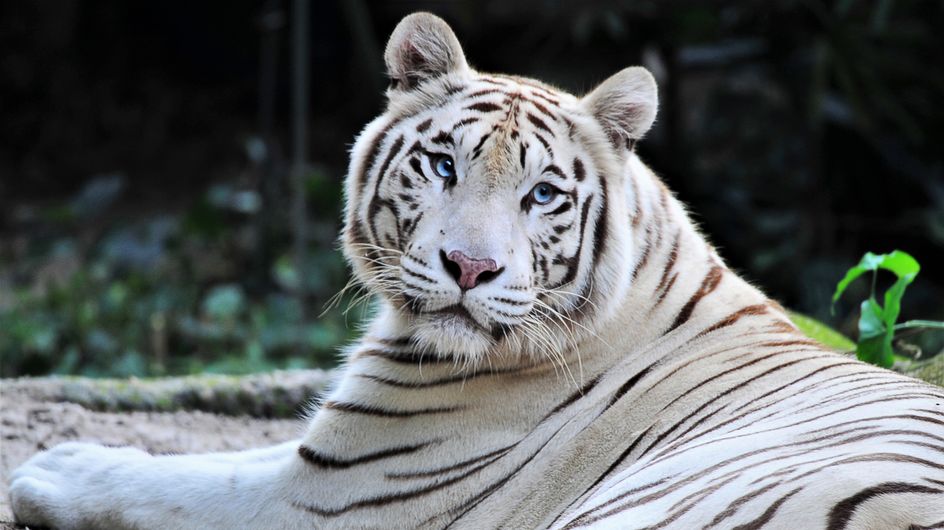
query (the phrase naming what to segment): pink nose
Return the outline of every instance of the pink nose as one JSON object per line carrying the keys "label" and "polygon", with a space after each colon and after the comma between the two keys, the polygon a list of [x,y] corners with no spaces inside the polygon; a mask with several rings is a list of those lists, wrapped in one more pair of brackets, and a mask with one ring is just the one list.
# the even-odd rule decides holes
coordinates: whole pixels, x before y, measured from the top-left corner
{"label": "pink nose", "polygon": [[441,252],[441,257],[446,270],[452,275],[462,290],[467,290],[492,279],[502,272],[503,268],[499,268],[493,259],[484,259],[470,258],[461,251],[455,250],[448,253]]}

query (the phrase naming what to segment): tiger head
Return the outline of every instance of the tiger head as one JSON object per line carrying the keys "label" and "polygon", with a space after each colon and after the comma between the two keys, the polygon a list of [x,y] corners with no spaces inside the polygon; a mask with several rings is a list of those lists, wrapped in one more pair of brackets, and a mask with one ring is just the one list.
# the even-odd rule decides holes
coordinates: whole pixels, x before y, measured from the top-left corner
{"label": "tiger head", "polygon": [[642,67],[626,68],[580,99],[531,79],[481,73],[469,68],[456,36],[444,21],[428,13],[407,16],[392,33],[384,55],[390,81],[387,110],[362,131],[353,147],[346,187],[344,250],[358,280],[380,296],[409,329],[414,343],[430,352],[460,356],[472,361],[499,354],[557,355],[611,315],[629,284],[630,232],[628,202],[632,193],[625,174],[633,143],[654,123],[658,92],[652,76]]}

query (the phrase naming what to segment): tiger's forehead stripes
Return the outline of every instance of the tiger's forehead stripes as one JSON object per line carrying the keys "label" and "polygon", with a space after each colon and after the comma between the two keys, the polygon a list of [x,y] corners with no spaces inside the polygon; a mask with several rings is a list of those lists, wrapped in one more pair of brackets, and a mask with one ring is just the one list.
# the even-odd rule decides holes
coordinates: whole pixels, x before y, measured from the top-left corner
{"label": "tiger's forehead stripes", "polygon": [[[508,174],[513,174],[514,160],[513,155],[514,143],[516,139],[519,119],[520,101],[521,95],[516,92],[506,96],[503,101],[505,112],[504,118],[493,126],[492,130],[489,134],[495,133],[495,139],[489,151],[486,163],[486,171],[490,189],[496,189],[500,182],[504,180]],[[485,139],[481,140],[484,144]]]}
{"label": "tiger's forehead stripes", "polygon": [[[491,190],[511,174],[518,174],[522,179],[515,183],[519,186],[527,175],[513,169],[513,154],[517,149],[519,169],[524,170],[526,165],[527,142],[522,136],[521,124],[526,122],[530,126],[529,137],[533,136],[544,149],[549,160],[555,160],[555,154],[551,144],[562,131],[554,131],[563,122],[568,140],[573,140],[574,121],[567,117],[558,96],[546,87],[522,79],[491,76],[480,76],[465,91],[455,96],[461,100],[477,100],[463,104],[462,110],[487,115],[501,112],[501,117],[476,142],[471,152],[471,162],[477,159],[487,150],[485,173]],[[453,137],[460,135],[462,126],[481,121],[480,116],[471,116],[456,123],[452,128]],[[576,158],[573,162],[573,177],[583,182],[586,175],[585,164]],[[571,177],[552,163],[550,170],[565,180]],[[477,82],[497,86],[476,87]]]}

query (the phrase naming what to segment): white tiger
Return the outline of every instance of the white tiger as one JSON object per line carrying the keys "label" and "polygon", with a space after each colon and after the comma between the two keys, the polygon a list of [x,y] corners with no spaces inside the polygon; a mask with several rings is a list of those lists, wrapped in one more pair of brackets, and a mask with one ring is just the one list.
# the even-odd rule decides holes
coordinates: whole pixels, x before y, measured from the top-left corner
{"label": "white tiger", "polygon": [[391,81],[388,110],[365,128],[353,148],[346,192],[345,252],[358,279],[381,297],[381,310],[347,359],[342,376],[311,421],[304,439],[268,449],[231,454],[151,456],[137,449],[67,443],[34,457],[12,475],[11,498],[19,522],[62,528],[680,528],[898,529],[944,528],[944,390],[830,352],[799,334],[779,306],[731,272],[690,222],[682,206],[631,150],[654,121],[657,87],[645,69],[628,67],[580,99],[530,79],[479,73],[468,66],[456,37],[443,21],[427,13],[405,17],[390,38],[385,57]]}

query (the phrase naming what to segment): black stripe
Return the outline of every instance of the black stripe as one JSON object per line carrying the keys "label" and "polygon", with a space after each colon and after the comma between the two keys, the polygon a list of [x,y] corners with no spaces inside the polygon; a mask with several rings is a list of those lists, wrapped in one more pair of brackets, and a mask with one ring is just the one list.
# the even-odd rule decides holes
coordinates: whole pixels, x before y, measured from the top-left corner
{"label": "black stripe", "polygon": [[632,452],[638,445],[650,432],[654,425],[652,425],[636,437],[633,441],[608,467],[584,492],[585,493],[592,490],[612,473]]}
{"label": "black stripe", "polygon": [[412,236],[418,226],[419,223],[424,216],[424,212],[420,212],[417,217],[411,220],[408,225],[404,227],[404,232],[407,238]]}
{"label": "black stripe", "polygon": [[429,178],[425,174],[422,168],[422,165],[419,159],[415,157],[412,157],[409,163],[414,172],[418,175],[423,178],[423,181],[430,182]]}
{"label": "black stripe", "polygon": [[378,154],[378,152],[389,131],[399,123],[400,119],[394,119],[387,125],[373,138],[369,144],[368,153],[364,160],[364,162],[357,180],[358,185],[357,187],[359,191],[362,191],[368,179],[368,175]]}
{"label": "black stripe", "polygon": [[327,401],[322,405],[322,409],[335,410],[333,411],[359,414],[382,417],[395,418],[407,418],[416,416],[454,413],[462,409],[462,407],[434,407],[422,409],[408,410],[397,410],[381,408],[376,406],[345,402]]}
{"label": "black stripe", "polygon": [[928,525],[921,525],[913,524],[908,527],[907,530],[944,530],[944,520]]}
{"label": "black stripe", "polygon": [[[556,289],[573,281],[576,277],[579,265],[579,261],[584,241],[584,236],[589,209],[589,206],[594,197],[591,194],[584,203],[581,209],[581,219],[579,227],[579,239],[576,251],[573,256],[565,258],[559,256],[554,259],[554,264],[565,265],[567,270],[562,280],[549,289]],[[551,236],[552,241],[555,236]]]}
{"label": "black stripe", "polygon": [[608,409],[618,401],[657,365],[661,364],[661,360],[658,360],[645,368],[629,379],[620,386],[611,398],[604,410]]}
{"label": "black stripe", "polygon": [[436,136],[431,139],[432,142],[441,145],[454,145],[454,141],[449,133],[445,131],[440,131]]}
{"label": "black stripe", "polygon": [[674,330],[687,321],[691,316],[697,303],[704,297],[716,289],[720,283],[722,278],[723,268],[717,265],[713,265],[709,270],[699,288],[682,308],[673,323],[666,332],[666,334]]}
{"label": "black stripe", "polygon": [[672,271],[678,256],[680,243],[681,229],[679,229],[676,233],[665,265],[659,282],[656,288],[656,292],[662,293],[663,288],[665,288],[667,282],[670,274]]}
{"label": "black stripe", "polygon": [[394,205],[379,198],[379,194],[380,186],[387,171],[392,161],[399,153],[404,144],[405,138],[401,134],[393,143],[377,174],[376,182],[373,195],[369,203],[367,215],[370,228],[374,239],[376,243],[380,243],[376,229],[373,225],[373,222],[380,210],[382,205],[388,205],[396,216],[397,209]]}
{"label": "black stripe", "polygon": [[482,377],[491,376],[498,376],[521,372],[525,368],[512,368],[501,370],[487,369],[474,372],[467,374],[458,374],[451,376],[428,381],[405,381],[369,374],[359,374],[359,377],[384,385],[398,388],[417,389],[424,389],[439,386],[443,386],[456,383],[463,383],[470,380]]}
{"label": "black stripe", "polygon": [[553,131],[549,128],[545,122],[536,116],[530,113],[526,113],[526,117],[532,124],[541,129],[549,133],[553,136]]}
{"label": "black stripe", "polygon": [[449,96],[456,94],[463,91],[467,87],[460,85],[454,85],[450,84],[445,86],[444,90],[446,95]]}
{"label": "black stripe", "polygon": [[502,297],[489,297],[489,299],[497,302],[506,304],[514,306],[527,306],[533,302],[516,300]]}
{"label": "black stripe", "polygon": [[472,151],[472,159],[474,160],[479,156],[481,148],[491,135],[491,132],[490,132],[483,135],[482,137],[474,147]]}
{"label": "black stripe", "polygon": [[[710,405],[725,396],[734,392],[763,377],[775,372],[804,361],[819,358],[817,357],[809,357],[794,360],[790,362],[771,368],[736,385],[725,390],[704,403],[696,409],[677,422],[670,428],[659,435],[654,440],[639,456],[647,454],[651,450],[660,442],[690,419]],[[689,429],[684,433],[680,434],[679,438],[691,430]],[[696,422],[692,427],[697,425],[701,422]]]}
{"label": "black stripe", "polygon": [[577,181],[582,182],[586,176],[586,172],[583,164],[580,159],[575,157],[573,164],[573,169],[574,175]]}
{"label": "black stripe", "polygon": [[412,342],[412,337],[408,336],[403,337],[385,338],[374,339],[378,342],[385,345],[395,347],[403,347],[410,346]]}
{"label": "black stripe", "polygon": [[[748,316],[756,316],[768,313],[769,307],[767,304],[756,304],[745,307],[731,314],[715,324],[707,328],[698,335],[701,336],[734,324],[743,317]],[[793,344],[805,344],[811,346],[820,346],[818,342],[807,341],[784,341],[780,343],[764,344],[760,344],[757,346],[787,346]]]}
{"label": "black stripe", "polygon": [[493,93],[500,93],[505,94],[501,89],[493,88],[488,89],[482,89],[472,93],[467,96],[468,99],[471,99],[480,96]]}
{"label": "black stripe", "polygon": [[548,172],[556,175],[562,179],[567,180],[568,178],[558,166],[551,164],[544,169],[544,172]]}
{"label": "black stripe", "polygon": [[753,520],[738,526],[731,530],[758,530],[764,527],[772,518],[780,507],[785,502],[791,497],[803,489],[802,485],[789,492],[778,499],[769,506],[760,516]]}
{"label": "black stripe", "polygon": [[549,118],[553,121],[557,122],[557,117],[553,114],[542,104],[537,102],[532,99],[523,97],[524,101],[525,100],[533,106],[540,112]]}
{"label": "black stripe", "polygon": [[[539,92],[533,92],[533,95],[553,105],[558,106],[560,105],[559,101],[543,93]],[[534,86],[534,88],[541,88],[541,90],[545,90],[543,88]]]}
{"label": "black stripe", "polygon": [[508,86],[509,82],[499,77],[492,77],[480,76],[478,80],[486,83],[501,86]]}
{"label": "black stripe", "polygon": [[418,354],[414,352],[399,352],[384,350],[367,350],[358,353],[358,355],[372,356],[381,358],[385,360],[399,364],[408,364],[412,365],[421,364],[455,364],[458,360],[451,355],[433,354]]}
{"label": "black stripe", "polygon": [[653,310],[661,304],[665,299],[668,294],[672,289],[679,276],[678,273],[674,273],[669,279],[664,288],[660,293],[654,305],[653,306]]}
{"label": "black stripe", "polygon": [[841,530],[846,528],[858,506],[873,498],[881,495],[911,493],[922,493],[926,494],[939,493],[944,493],[944,490],[921,485],[898,482],[887,482],[860,491],[836,504],[830,512],[827,521],[827,530]]}
{"label": "black stripe", "polygon": [[554,158],[553,150],[547,140],[541,135],[535,132],[534,135],[542,145],[544,147],[550,158]]}
{"label": "black stripe", "polygon": [[569,211],[572,206],[572,202],[566,201],[555,209],[542,215],[546,216],[554,216]]}
{"label": "black stripe", "polygon": [[458,482],[482,469],[492,462],[487,462],[472,468],[456,477],[438,482],[426,487],[394,494],[379,496],[353,502],[338,508],[325,508],[293,502],[292,506],[310,513],[326,517],[333,517],[354,510],[385,505],[417,498],[447,487]]}
{"label": "black stripe", "polygon": [[[825,366],[817,369],[801,377],[779,387],[773,389],[745,403],[731,412],[735,413],[751,405],[758,403],[765,398],[824,371],[839,367],[851,365],[859,365],[859,363],[855,361],[849,361],[845,362],[841,362]],[[748,412],[750,413],[754,411],[753,410]]]}
{"label": "black stripe", "polygon": [[417,125],[416,130],[417,132],[422,133],[426,131],[430,126],[432,124],[433,120],[434,119],[430,118],[426,120]]}
{"label": "black stripe", "polygon": [[298,452],[301,457],[309,463],[317,467],[331,469],[346,469],[361,464],[402,455],[413,453],[439,442],[440,441],[431,441],[414,445],[391,448],[382,450],[351,458],[339,458],[322,454],[312,448],[302,445],[299,447]]}
{"label": "black stripe", "polygon": [[598,384],[602,374],[593,378],[582,387],[574,392],[563,401],[556,406],[542,418],[541,423],[559,412],[569,406],[588,393]]}
{"label": "black stripe", "polygon": [[500,479],[485,488],[465,503],[453,509],[454,512],[461,510],[455,517],[445,528],[451,527],[462,517],[477,506],[483,500],[499,489],[521,471],[525,467],[533,461],[567,424],[564,423],[546,438],[540,447],[519,465],[509,473]]}
{"label": "black stripe", "polygon": [[503,107],[495,103],[489,102],[479,102],[470,105],[466,107],[465,106],[466,110],[471,110],[481,112],[492,112],[502,110]]}
{"label": "black stripe", "polygon": [[517,443],[505,447],[501,448],[479,456],[469,459],[444,467],[425,471],[403,472],[389,472],[384,475],[391,479],[404,479],[425,478],[432,477],[467,467],[489,459],[488,465],[492,463],[515,447]]}
{"label": "black stripe", "polygon": [[405,266],[401,266],[401,269],[407,274],[414,277],[435,285],[437,282],[433,279],[427,276],[417,272],[411,270]]}
{"label": "black stripe", "polygon": [[452,129],[453,133],[458,129],[467,125],[480,121],[479,117],[469,117],[463,119],[459,121],[454,125]]}
{"label": "black stripe", "polygon": [[[689,387],[683,392],[663,407],[660,412],[664,411],[679,401],[698,389],[710,383],[727,375],[741,370],[770,358],[797,352],[794,350],[782,350],[757,357],[737,366],[724,370],[706,378],[702,378],[697,384]],[[739,386],[731,387],[727,390],[734,390]]]}
{"label": "black stripe", "polygon": [[594,265],[598,264],[601,255],[606,246],[606,240],[608,233],[608,202],[607,187],[605,179],[601,175],[600,179],[601,193],[601,204],[595,226],[592,258]]}
{"label": "black stripe", "polygon": [[646,229],[645,246],[638,262],[632,273],[632,280],[636,279],[640,271],[644,269],[648,262],[653,245],[651,238],[652,231],[650,225],[647,225]]}

